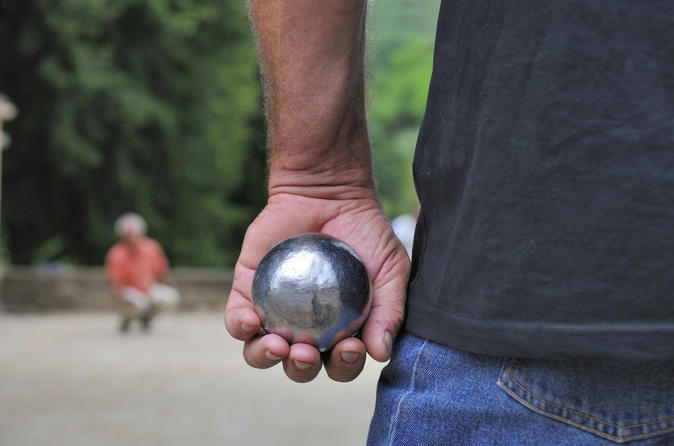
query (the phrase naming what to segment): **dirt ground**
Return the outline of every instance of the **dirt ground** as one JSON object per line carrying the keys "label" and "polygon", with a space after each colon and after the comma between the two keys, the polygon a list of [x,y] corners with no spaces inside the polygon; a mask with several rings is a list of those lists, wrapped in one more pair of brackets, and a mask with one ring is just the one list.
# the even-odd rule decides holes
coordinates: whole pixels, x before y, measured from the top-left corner
{"label": "dirt ground", "polygon": [[116,316],[110,313],[90,314],[58,314],[19,316],[0,314],[0,445],[150,445],[360,445],[365,443],[369,421],[373,410],[377,378],[382,366],[369,358],[362,376],[347,384],[331,382],[324,372],[310,384],[295,384],[286,379],[280,366],[264,371],[247,368],[240,354],[241,345],[226,334],[221,313],[192,313],[161,316],[150,333],[144,336],[136,327],[124,337],[116,332]]}

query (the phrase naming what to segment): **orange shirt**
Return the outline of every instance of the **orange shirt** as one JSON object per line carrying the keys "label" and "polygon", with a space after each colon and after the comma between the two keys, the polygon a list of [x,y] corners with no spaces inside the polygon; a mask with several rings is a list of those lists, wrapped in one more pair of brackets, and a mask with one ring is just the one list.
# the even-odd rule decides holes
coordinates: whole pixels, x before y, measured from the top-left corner
{"label": "orange shirt", "polygon": [[161,247],[155,240],[145,237],[137,243],[135,250],[131,248],[127,243],[119,242],[112,247],[107,254],[105,263],[107,276],[114,285],[134,287],[145,293],[168,271],[168,261]]}

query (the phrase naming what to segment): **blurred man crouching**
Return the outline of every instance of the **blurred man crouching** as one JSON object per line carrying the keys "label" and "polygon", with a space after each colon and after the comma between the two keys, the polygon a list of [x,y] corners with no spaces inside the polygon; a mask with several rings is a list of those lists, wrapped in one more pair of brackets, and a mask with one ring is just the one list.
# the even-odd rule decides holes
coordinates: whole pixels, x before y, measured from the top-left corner
{"label": "blurred man crouching", "polygon": [[146,236],[147,225],[143,217],[134,213],[126,213],[119,217],[114,227],[120,241],[110,249],[106,257],[106,273],[112,285],[112,294],[114,305],[119,309],[121,316],[120,330],[123,334],[128,330],[133,319],[139,320],[144,331],[149,330],[152,318],[162,310],[176,306],[180,298],[179,292],[171,286],[168,276],[169,268],[168,261],[160,245],[154,240]]}

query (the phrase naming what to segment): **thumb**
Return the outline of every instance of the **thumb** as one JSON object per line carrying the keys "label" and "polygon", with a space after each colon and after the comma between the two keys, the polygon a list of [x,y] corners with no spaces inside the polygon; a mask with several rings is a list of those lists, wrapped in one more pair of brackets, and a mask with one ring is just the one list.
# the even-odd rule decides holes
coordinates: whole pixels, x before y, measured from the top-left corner
{"label": "thumb", "polygon": [[253,337],[258,331],[261,325],[261,321],[253,308],[252,299],[250,295],[251,286],[255,269],[244,266],[239,260],[236,265],[233,280],[232,288],[227,303],[225,314],[225,325],[231,336],[237,339],[245,341]]}
{"label": "thumb", "polygon": [[388,268],[390,280],[380,284],[376,282],[373,287],[373,298],[371,310],[362,332],[362,338],[368,352],[373,359],[382,362],[386,361],[390,358],[393,342],[402,324],[404,318],[407,284],[411,264],[403,247],[402,255],[397,255],[395,259],[388,259],[394,265],[383,265]]}

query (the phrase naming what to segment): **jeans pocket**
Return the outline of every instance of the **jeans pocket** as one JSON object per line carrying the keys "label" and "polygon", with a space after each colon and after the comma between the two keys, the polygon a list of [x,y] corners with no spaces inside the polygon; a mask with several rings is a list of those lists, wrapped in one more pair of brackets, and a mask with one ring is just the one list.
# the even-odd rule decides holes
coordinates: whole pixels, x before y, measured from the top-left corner
{"label": "jeans pocket", "polygon": [[569,360],[507,359],[500,374],[498,385],[516,400],[537,413],[568,424],[614,442],[621,443],[645,439],[674,432],[674,362],[639,363],[635,362],[573,359]]}

